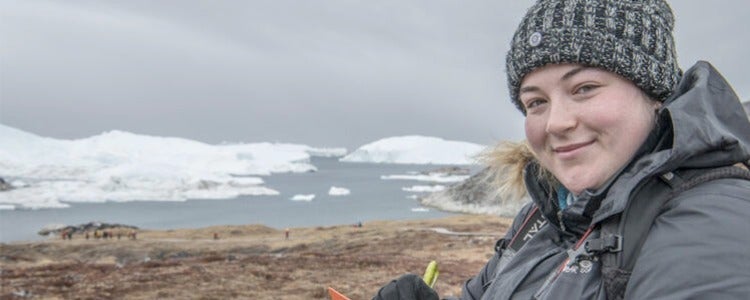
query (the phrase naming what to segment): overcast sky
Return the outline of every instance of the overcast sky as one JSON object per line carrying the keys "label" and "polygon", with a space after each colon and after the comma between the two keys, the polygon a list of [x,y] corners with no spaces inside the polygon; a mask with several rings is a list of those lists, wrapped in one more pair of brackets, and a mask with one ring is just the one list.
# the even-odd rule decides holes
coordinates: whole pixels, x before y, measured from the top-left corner
{"label": "overcast sky", "polygon": [[[183,137],[210,143],[274,141],[355,148],[367,142],[396,135],[418,134],[488,144],[505,139],[517,140],[523,138],[523,117],[508,100],[503,63],[512,34],[526,9],[534,1],[504,0],[471,1],[467,0],[383,1],[324,0],[212,1],[178,0],[66,1],[0,0],[0,123],[45,136],[60,138],[82,138],[115,129],[150,135]],[[750,12],[750,1],[728,0],[670,0],[677,19],[676,36],[679,60],[685,70],[697,60],[709,60],[724,74],[744,101],[750,98],[750,35],[746,29]]]}

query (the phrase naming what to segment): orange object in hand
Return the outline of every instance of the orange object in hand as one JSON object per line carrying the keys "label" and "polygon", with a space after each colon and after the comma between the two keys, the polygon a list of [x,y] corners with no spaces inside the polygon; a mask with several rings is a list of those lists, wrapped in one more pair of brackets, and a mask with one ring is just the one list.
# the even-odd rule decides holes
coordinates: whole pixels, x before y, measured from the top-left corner
{"label": "orange object in hand", "polygon": [[331,287],[328,287],[328,292],[331,299],[332,300],[350,300],[350,299],[342,294]]}

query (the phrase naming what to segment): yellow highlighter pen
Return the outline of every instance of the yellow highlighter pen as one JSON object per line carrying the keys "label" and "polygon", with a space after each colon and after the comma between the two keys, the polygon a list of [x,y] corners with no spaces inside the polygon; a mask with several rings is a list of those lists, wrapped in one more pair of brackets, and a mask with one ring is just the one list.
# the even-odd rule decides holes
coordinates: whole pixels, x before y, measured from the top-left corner
{"label": "yellow highlighter pen", "polygon": [[424,274],[423,279],[426,284],[432,288],[434,288],[434,286],[437,280],[439,273],[438,266],[436,261],[431,261],[428,265],[426,269]]}

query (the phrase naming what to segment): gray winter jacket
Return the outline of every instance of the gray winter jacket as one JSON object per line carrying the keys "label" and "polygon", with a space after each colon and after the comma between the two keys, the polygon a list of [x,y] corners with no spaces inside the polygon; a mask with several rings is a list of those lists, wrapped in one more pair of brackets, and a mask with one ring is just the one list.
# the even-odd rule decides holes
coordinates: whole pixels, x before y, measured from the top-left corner
{"label": "gray winter jacket", "polygon": [[[587,191],[574,203],[560,212],[549,186],[530,175],[535,165],[527,166],[526,186],[533,201],[540,209],[547,222],[518,252],[503,246],[519,229],[530,207],[525,207],[517,217],[505,238],[498,243],[497,253],[477,275],[466,282],[461,299],[606,299],[602,285],[601,264],[597,259],[586,260],[574,267],[561,266],[568,256],[567,251],[573,247],[587,229],[614,215],[621,213],[640,186],[662,174],[682,168],[705,168],[731,165],[750,160],[750,123],[735,93],[719,73],[707,62],[699,62],[684,74],[683,79],[674,94],[661,108],[659,125],[637,157],[605,187],[595,191]],[[737,179],[718,179],[701,184],[672,198],[654,222],[642,247],[626,289],[625,299],[747,299],[750,295],[750,181]],[[592,237],[600,233],[595,228]]]}

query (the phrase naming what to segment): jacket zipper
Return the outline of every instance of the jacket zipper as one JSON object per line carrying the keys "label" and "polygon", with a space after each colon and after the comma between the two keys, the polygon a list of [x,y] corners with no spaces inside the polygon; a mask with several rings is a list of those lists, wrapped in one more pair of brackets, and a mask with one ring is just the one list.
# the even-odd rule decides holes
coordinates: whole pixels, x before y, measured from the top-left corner
{"label": "jacket zipper", "polygon": [[566,228],[562,218],[563,214],[562,210],[558,209],[557,214],[558,220],[560,227],[563,232],[566,232]]}

